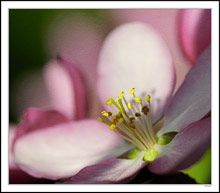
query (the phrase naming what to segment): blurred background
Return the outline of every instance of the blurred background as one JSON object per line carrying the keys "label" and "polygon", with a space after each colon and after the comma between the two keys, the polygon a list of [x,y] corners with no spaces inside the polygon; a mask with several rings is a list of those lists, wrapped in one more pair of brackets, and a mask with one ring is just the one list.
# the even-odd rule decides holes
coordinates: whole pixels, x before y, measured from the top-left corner
{"label": "blurred background", "polygon": [[[86,86],[91,90],[96,81],[90,79],[91,74],[96,74],[95,67],[97,63],[99,53],[102,43],[109,32],[117,26],[125,22],[134,21],[139,21],[146,22],[158,31],[167,44],[173,58],[177,76],[176,91],[184,79],[185,75],[194,64],[198,56],[211,41],[211,10],[205,10],[157,9],[112,10],[80,9],[75,10],[71,9],[60,10],[52,9],[10,9],[9,14],[9,123],[18,124],[22,117],[24,110],[29,107],[48,108],[52,106],[44,77],[44,69],[48,62],[55,59],[58,55],[62,55],[70,60],[79,63],[83,76],[87,78]],[[185,172],[199,183],[203,183],[207,184],[211,183],[211,149],[209,149],[203,159],[197,164]],[[100,104],[96,100],[93,105],[89,107],[89,117],[96,117]],[[84,69],[91,67],[90,75]],[[188,34],[187,40],[183,37]],[[204,33],[200,33],[202,28]]]}

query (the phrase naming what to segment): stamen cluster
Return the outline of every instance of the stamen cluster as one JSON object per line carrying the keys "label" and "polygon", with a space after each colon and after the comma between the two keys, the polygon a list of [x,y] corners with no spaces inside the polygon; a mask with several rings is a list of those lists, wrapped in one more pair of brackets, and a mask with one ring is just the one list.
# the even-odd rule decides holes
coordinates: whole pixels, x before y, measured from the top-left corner
{"label": "stamen cluster", "polygon": [[106,103],[106,105],[110,105],[112,111],[106,112],[107,111],[102,111],[103,118],[99,117],[98,120],[104,123],[109,126],[111,130],[129,142],[133,144],[140,150],[150,150],[156,142],[156,137],[153,129],[151,117],[151,112],[150,95],[147,95],[145,105],[141,98],[135,96],[135,89],[133,88],[129,91],[133,97],[133,101],[128,103],[124,96],[124,91],[120,92],[119,97],[115,100],[111,97]]}

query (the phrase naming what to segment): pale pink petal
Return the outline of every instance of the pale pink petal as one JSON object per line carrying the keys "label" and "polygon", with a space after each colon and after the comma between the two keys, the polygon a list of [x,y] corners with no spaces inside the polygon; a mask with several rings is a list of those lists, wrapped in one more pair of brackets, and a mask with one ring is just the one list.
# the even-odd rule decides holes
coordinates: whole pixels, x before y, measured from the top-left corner
{"label": "pale pink petal", "polygon": [[113,158],[102,162],[95,165],[89,166],[83,169],[77,174],[68,180],[63,183],[68,184],[103,184],[122,183],[126,183],[132,180],[138,173],[140,169],[147,165],[147,162],[143,161],[143,154],[140,155],[140,156],[134,159],[128,160],[130,159],[121,159]]}
{"label": "pale pink petal", "polygon": [[187,57],[191,60],[192,64],[195,64],[195,62],[200,54],[207,48],[211,41],[211,9],[184,9],[186,10],[182,10],[179,19],[179,33],[182,46],[185,53]]}
{"label": "pale pink petal", "polygon": [[30,108],[25,111],[23,116],[23,120],[19,126],[17,128],[16,135],[13,140],[12,145],[12,152],[16,141],[17,140],[28,133],[33,132],[33,131],[42,129],[66,122],[70,122],[69,121],[65,116],[58,112],[54,110],[42,110],[35,108]]}
{"label": "pale pink petal", "polygon": [[95,87],[96,77],[97,77],[96,72],[97,60],[101,45],[104,34],[104,28],[99,22],[94,22],[83,15],[72,14],[71,12],[67,12],[59,15],[54,19],[48,29],[47,38],[47,42],[48,52],[50,56],[54,58],[57,54],[61,56],[73,64],[74,64],[74,67],[78,68],[85,82],[86,89],[87,93],[88,105],[88,117],[96,117],[97,111],[100,112],[100,105],[98,100],[96,91]]}
{"label": "pale pink petal", "polygon": [[179,14],[181,11],[181,9],[114,9],[108,11],[112,20],[118,25],[127,22],[132,22],[139,21],[144,22],[152,26],[156,30],[158,31],[166,43],[169,49],[172,56],[173,63],[175,67],[176,73],[176,83],[174,92],[177,90],[183,81],[188,71],[191,67],[191,63],[184,55],[179,39],[179,24],[178,26],[179,18]]}
{"label": "pale pink petal", "polygon": [[190,125],[177,134],[171,142],[167,145],[156,145],[156,149],[158,150],[159,154],[157,158],[148,166],[151,172],[158,174],[164,174],[177,172],[187,168],[191,166],[195,163],[200,160],[200,159],[204,154],[210,145],[211,143],[211,120],[212,119],[208,118],[194,123]]}
{"label": "pale pink petal", "polygon": [[126,97],[128,96],[131,99],[129,91],[131,88],[135,88],[136,96],[144,97],[148,94],[151,94],[152,108],[152,114],[155,120],[161,117],[174,88],[175,84],[175,73],[170,53],[166,45],[157,32],[153,28],[146,24],[139,22],[130,23],[124,24],[115,29],[106,39],[102,48],[99,60],[98,71],[98,90],[101,101],[104,104],[111,97],[115,98],[118,97],[120,91],[125,91]]}
{"label": "pale pink petal", "polygon": [[57,110],[71,119],[75,119],[75,120],[84,118],[86,115],[86,96],[84,83],[81,74],[75,65],[64,59],[59,57],[58,59],[50,62],[46,67],[44,71],[45,82],[46,82],[49,92],[51,99],[51,104],[54,109]]}
{"label": "pale pink petal", "polygon": [[10,124],[9,127],[9,184],[22,184],[37,183],[42,182],[43,184],[43,181],[35,178],[29,175],[23,171],[19,169],[19,168],[16,164],[14,160],[14,157],[12,149],[12,144],[16,134],[17,126],[14,124]]}
{"label": "pale pink petal", "polygon": [[167,132],[175,131],[179,131],[187,126],[191,123],[199,120],[207,114],[211,109],[211,51],[209,46],[201,55],[198,59],[196,64],[190,71],[187,75],[183,83],[177,92],[174,96],[166,114],[165,126],[157,133],[158,137]]}
{"label": "pale pink petal", "polygon": [[53,180],[70,177],[74,175],[87,166],[92,165],[109,158],[118,156],[131,148],[131,146],[125,142],[105,125],[95,120],[82,120],[84,121],[67,122],[50,126],[46,128],[34,131],[20,137],[16,142],[14,148],[14,155],[16,163],[22,170],[35,177],[52,179]]}

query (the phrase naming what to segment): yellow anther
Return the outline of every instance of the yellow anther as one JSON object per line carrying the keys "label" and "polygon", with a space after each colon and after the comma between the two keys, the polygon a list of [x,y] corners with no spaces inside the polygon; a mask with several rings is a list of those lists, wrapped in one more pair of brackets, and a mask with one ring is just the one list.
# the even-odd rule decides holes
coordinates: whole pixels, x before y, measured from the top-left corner
{"label": "yellow anther", "polygon": [[119,118],[118,121],[119,124],[121,124],[125,121],[124,120],[123,118]]}
{"label": "yellow anther", "polygon": [[106,103],[106,105],[109,105],[113,103],[113,99],[111,97]]}
{"label": "yellow anther", "polygon": [[137,103],[141,103],[142,102],[141,98],[137,97],[134,98],[134,99]]}
{"label": "yellow anther", "polygon": [[104,120],[102,118],[98,117],[98,120],[102,122]]}
{"label": "yellow anther", "polygon": [[100,113],[104,116],[109,116],[109,113],[105,111],[103,111]]}
{"label": "yellow anther", "polygon": [[122,99],[118,97],[117,96],[116,100],[119,104],[119,101]]}
{"label": "yellow anther", "polygon": [[149,104],[150,102],[150,96],[149,94],[146,98],[146,100]]}
{"label": "yellow anther", "polygon": [[115,101],[113,98],[110,98],[106,103],[106,105],[113,104],[120,112],[121,110],[119,106]]}
{"label": "yellow anther", "polygon": [[112,116],[113,114],[110,110],[108,113],[109,116]]}
{"label": "yellow anther", "polygon": [[124,95],[124,92],[122,92],[124,91],[120,92],[119,96],[120,96],[121,99]]}
{"label": "yellow anther", "polygon": [[130,110],[131,108],[132,110],[133,106],[129,101],[128,105],[127,105]]}
{"label": "yellow anther", "polygon": [[117,127],[115,126],[117,125],[113,124],[111,126],[110,124],[110,129],[113,130]]}
{"label": "yellow anther", "polygon": [[130,91],[131,94],[134,95],[135,89],[136,88],[131,88]]}
{"label": "yellow anther", "polygon": [[117,112],[119,113],[115,116],[120,117],[122,116],[122,112]]}

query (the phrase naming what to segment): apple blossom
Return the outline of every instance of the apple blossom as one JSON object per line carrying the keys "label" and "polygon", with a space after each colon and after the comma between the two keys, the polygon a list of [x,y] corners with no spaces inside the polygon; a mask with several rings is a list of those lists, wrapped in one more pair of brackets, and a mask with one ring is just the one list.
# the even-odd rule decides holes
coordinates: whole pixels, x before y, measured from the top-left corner
{"label": "apple blossom", "polygon": [[[210,144],[210,118],[202,119],[210,110],[210,46],[205,50],[198,59],[196,65],[192,67],[178,91],[172,96],[175,84],[175,72],[169,51],[157,32],[146,24],[136,22],[123,25],[117,28],[108,36],[103,45],[100,55],[98,66],[97,91],[101,102],[108,105],[106,110],[102,112],[103,118],[98,118],[102,123],[95,120],[88,119],[76,121],[72,121],[56,111],[43,111],[35,109],[30,109],[25,112],[23,121],[19,127],[19,131],[14,141],[13,151],[16,164],[23,170],[32,176],[55,180],[65,179],[63,183],[125,183],[132,179],[140,169],[148,165],[149,170],[157,174],[164,174],[178,172],[189,167],[200,159]],[[130,90],[132,97],[128,98],[124,95]],[[164,121],[161,126],[158,121]],[[146,94],[146,100],[142,99]]]}

